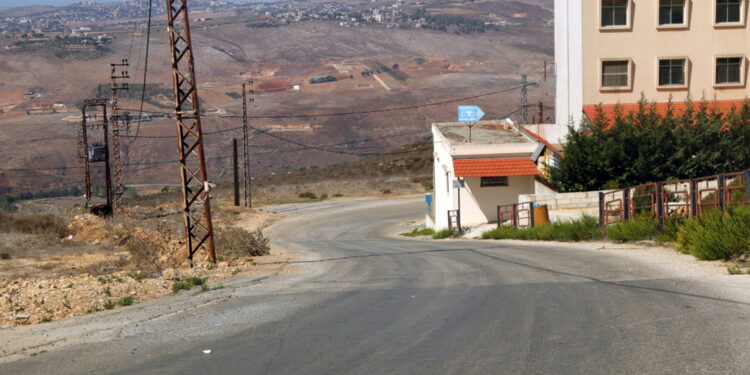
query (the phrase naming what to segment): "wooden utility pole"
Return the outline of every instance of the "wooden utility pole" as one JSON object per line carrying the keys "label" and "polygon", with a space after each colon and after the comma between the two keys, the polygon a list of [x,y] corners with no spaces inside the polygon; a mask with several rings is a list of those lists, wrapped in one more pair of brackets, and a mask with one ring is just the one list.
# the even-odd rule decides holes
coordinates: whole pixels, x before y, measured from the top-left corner
{"label": "wooden utility pole", "polygon": [[[253,82],[251,79],[248,83],[242,82],[243,120],[243,152],[244,180],[243,178],[244,186],[244,205],[247,207],[252,207],[251,179],[250,172],[249,133],[248,125],[247,106],[247,102],[253,102],[253,98],[247,98],[247,83],[253,86]],[[254,94],[253,89],[249,93]]]}
{"label": "wooden utility pole", "polygon": [[239,207],[240,203],[240,195],[239,178],[239,174],[238,145],[238,141],[235,137],[233,140],[233,167],[234,189],[234,205]]}

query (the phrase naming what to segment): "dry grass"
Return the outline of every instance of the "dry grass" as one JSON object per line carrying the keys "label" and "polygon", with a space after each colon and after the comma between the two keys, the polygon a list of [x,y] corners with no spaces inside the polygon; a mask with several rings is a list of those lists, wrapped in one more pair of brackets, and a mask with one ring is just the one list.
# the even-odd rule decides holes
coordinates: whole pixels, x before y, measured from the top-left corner
{"label": "dry grass", "polygon": [[260,229],[252,232],[239,228],[231,227],[230,228],[222,229],[217,232],[216,241],[217,252],[220,257],[238,257],[261,256],[269,255],[270,251],[269,243],[270,239],[264,236]]}

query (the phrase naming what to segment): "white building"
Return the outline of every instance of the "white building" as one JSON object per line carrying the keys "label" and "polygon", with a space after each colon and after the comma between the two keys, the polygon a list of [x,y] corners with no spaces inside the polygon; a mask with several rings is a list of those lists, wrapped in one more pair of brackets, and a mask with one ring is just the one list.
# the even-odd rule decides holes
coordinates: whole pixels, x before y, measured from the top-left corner
{"label": "white building", "polygon": [[432,125],[434,151],[433,196],[426,219],[427,227],[438,230],[448,228],[449,211],[459,210],[461,226],[470,226],[497,222],[497,206],[516,203],[520,194],[540,194],[553,192],[544,179],[545,165],[556,165],[559,161],[559,151],[534,133],[508,119],[500,121],[480,121],[470,130],[465,123],[438,123]]}

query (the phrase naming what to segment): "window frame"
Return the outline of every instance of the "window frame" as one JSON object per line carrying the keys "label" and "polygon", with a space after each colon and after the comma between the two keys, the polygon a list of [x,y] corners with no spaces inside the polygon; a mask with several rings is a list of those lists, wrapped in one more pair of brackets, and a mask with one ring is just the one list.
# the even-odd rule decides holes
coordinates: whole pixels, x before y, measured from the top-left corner
{"label": "window frame", "polygon": [[689,28],[690,22],[690,10],[691,0],[684,0],[683,9],[683,24],[661,24],[661,0],[658,1],[655,1],[656,5],[656,21],[657,29],[662,30],[666,30],[685,29]]}
{"label": "window frame", "polygon": [[745,27],[746,21],[746,6],[747,0],[740,0],[740,20],[737,22],[717,22],[718,4],[718,0],[713,0],[713,5],[712,14],[713,18],[712,22],[715,28],[740,28]]}
{"label": "window frame", "polygon": [[[481,188],[490,187],[509,187],[509,177],[507,176],[487,176],[483,177],[480,177],[480,186]],[[485,183],[485,179],[500,179],[498,183],[498,184],[491,183],[489,182]]]}
{"label": "window frame", "polygon": [[[605,59],[601,59],[599,65],[599,86],[601,92],[621,92],[632,91],[633,83],[634,79],[633,74],[633,63],[632,59],[628,58],[607,58]],[[628,65],[627,73],[628,77],[628,82],[626,86],[604,86],[604,62],[621,62],[623,61],[627,61]]]}
{"label": "window frame", "polygon": [[627,31],[632,29],[632,12],[633,8],[632,4],[632,0],[626,0],[626,25],[621,25],[603,26],[602,24],[603,8],[604,4],[602,3],[606,0],[598,0],[598,23],[600,31]]}
{"label": "window frame", "polygon": [[[688,88],[690,84],[691,63],[690,59],[686,56],[667,56],[665,57],[658,57],[656,60],[656,76],[657,90],[663,91],[676,90],[684,90]],[[667,60],[683,60],[683,65],[684,83],[679,85],[662,85],[660,81],[661,75],[661,62]]]}
{"label": "window frame", "polygon": [[[747,59],[744,55],[740,54],[736,54],[732,55],[720,55],[714,56],[714,64],[713,68],[714,72],[714,88],[718,89],[735,88],[741,88],[745,87],[746,83],[747,71]],[[738,82],[722,83],[718,83],[717,69],[718,67],[718,60],[724,58],[740,58],[740,81]]]}

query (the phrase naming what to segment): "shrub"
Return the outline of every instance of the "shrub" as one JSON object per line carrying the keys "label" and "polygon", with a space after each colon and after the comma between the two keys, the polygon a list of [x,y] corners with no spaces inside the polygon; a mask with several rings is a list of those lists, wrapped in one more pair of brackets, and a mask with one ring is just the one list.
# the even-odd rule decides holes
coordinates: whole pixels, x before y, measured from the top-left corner
{"label": "shrub", "polygon": [[724,211],[712,211],[706,212],[700,217],[686,220],[679,230],[677,237],[678,242],[684,251],[702,260],[726,260],[741,256],[750,254],[750,207],[732,207]]}
{"label": "shrub", "polygon": [[736,265],[732,265],[727,267],[727,270],[730,275],[737,275],[742,273],[742,271],[740,267]]}
{"label": "shrub", "polygon": [[112,301],[106,301],[103,305],[104,308],[108,310],[110,310],[114,308],[115,307],[115,303]]}
{"label": "shrub", "polygon": [[127,296],[120,298],[116,303],[117,305],[124,306],[128,306],[133,304],[134,302],[134,298],[131,296]]}
{"label": "shrub", "polygon": [[161,269],[161,268],[157,262],[158,256],[157,251],[160,245],[148,238],[143,238],[137,237],[135,238],[130,238],[126,245],[126,249],[132,255],[129,259],[129,268],[136,272],[129,272],[128,276],[138,281],[150,275],[158,273]]}
{"label": "shrub", "polygon": [[314,193],[307,191],[309,192],[305,192],[298,194],[299,198],[311,199],[312,200],[317,199],[317,197]]}
{"label": "shrub", "polygon": [[482,239],[510,239],[573,242],[602,239],[602,233],[598,224],[598,220],[590,216],[585,216],[579,219],[570,221],[551,223],[536,227],[522,229],[503,227],[498,228],[482,233]]}
{"label": "shrub", "polygon": [[437,232],[433,235],[433,239],[439,239],[454,238],[458,236],[458,231],[454,229],[444,229]]}
{"label": "shrub", "polygon": [[658,222],[655,220],[634,220],[617,224],[607,227],[606,234],[609,239],[620,242],[637,241],[649,239],[656,237],[659,233]]}
{"label": "shrub", "polygon": [[424,228],[420,229],[416,228],[413,231],[409,232],[402,233],[399,235],[406,237],[430,236],[432,236],[436,234],[436,233],[433,229],[429,228]]}
{"label": "shrub", "polygon": [[258,256],[268,255],[270,252],[269,239],[263,235],[262,231],[258,230],[252,232],[239,228],[231,227],[218,231],[216,238],[216,242],[217,250],[221,256],[233,256],[237,257]]}
{"label": "shrub", "polygon": [[189,290],[191,289],[193,285],[188,282],[184,281],[176,281],[178,282],[174,282],[172,286],[172,290],[173,294],[177,293],[181,290]]}
{"label": "shrub", "polygon": [[17,232],[31,234],[45,235],[56,238],[61,238],[67,236],[70,232],[66,222],[60,217],[50,214],[13,215],[4,211],[0,210],[0,231],[7,232]]}

